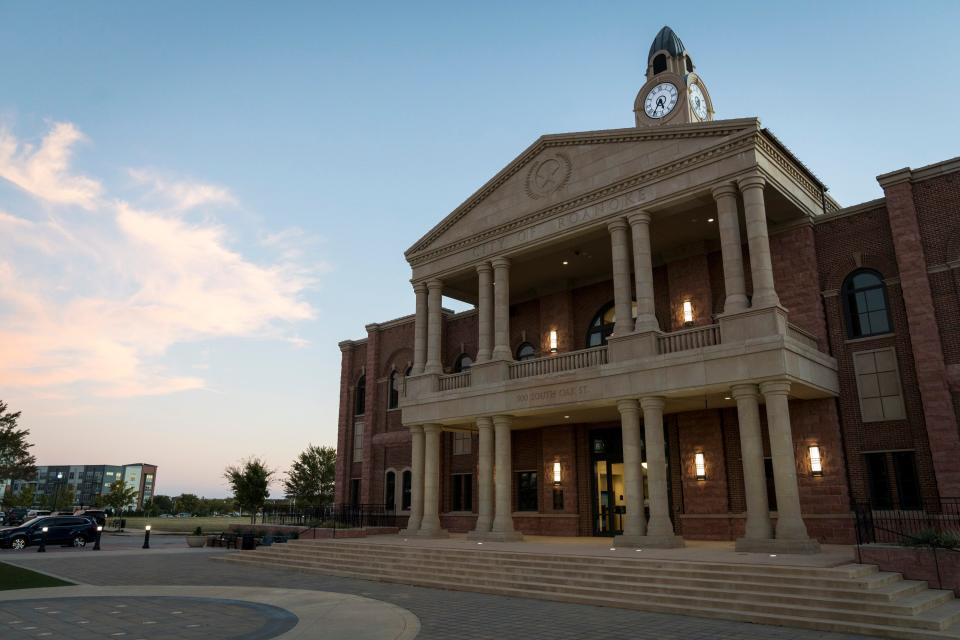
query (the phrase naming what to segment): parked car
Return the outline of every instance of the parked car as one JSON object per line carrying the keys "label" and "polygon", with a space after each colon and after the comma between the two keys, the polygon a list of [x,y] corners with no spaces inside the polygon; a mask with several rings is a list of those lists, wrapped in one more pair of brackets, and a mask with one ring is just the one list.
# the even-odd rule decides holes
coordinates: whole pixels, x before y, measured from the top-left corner
{"label": "parked car", "polygon": [[47,516],[51,515],[50,510],[36,509],[31,509],[26,513],[28,520],[36,517]]}
{"label": "parked car", "polygon": [[24,522],[27,518],[28,509],[21,507],[15,507],[10,509],[6,513],[6,518],[4,526],[15,526]]}
{"label": "parked car", "polygon": [[107,515],[105,511],[101,509],[87,509],[74,512],[72,515],[77,516],[83,516],[93,518],[96,524],[100,526],[106,526],[106,521]]}
{"label": "parked car", "polygon": [[0,529],[0,547],[20,550],[32,545],[38,545],[43,537],[43,527],[47,527],[46,544],[53,544],[72,545],[76,547],[82,547],[96,538],[96,523],[91,517],[71,516],[42,516],[31,519],[16,527]]}

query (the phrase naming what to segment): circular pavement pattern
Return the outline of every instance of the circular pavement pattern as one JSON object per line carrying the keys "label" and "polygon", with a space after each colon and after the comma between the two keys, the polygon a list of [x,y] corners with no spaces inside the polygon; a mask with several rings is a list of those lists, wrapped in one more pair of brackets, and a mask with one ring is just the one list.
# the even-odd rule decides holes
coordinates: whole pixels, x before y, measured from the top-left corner
{"label": "circular pavement pattern", "polygon": [[294,628],[298,622],[298,617],[285,609],[267,604],[203,597],[151,596],[82,596],[69,598],[47,598],[0,602],[0,637],[5,639],[30,638],[77,640],[115,638],[119,640],[203,639],[232,640],[265,640],[274,638]]}

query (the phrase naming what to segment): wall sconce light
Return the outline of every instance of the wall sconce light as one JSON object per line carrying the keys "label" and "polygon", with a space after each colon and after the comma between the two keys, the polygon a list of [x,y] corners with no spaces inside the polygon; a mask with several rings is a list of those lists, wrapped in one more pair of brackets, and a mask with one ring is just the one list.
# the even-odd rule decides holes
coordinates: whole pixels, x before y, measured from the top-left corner
{"label": "wall sconce light", "polygon": [[818,477],[823,475],[821,453],[819,445],[813,445],[809,447],[810,464],[812,475]]}
{"label": "wall sconce light", "polygon": [[553,463],[553,480],[555,485],[559,485],[561,482],[561,464],[558,460]]}
{"label": "wall sconce light", "polygon": [[558,337],[556,329],[551,329],[549,333],[550,349],[550,353],[557,353],[558,349]]}
{"label": "wall sconce light", "polygon": [[695,464],[696,480],[706,480],[705,464],[705,460],[703,452],[695,452]]}
{"label": "wall sconce light", "polygon": [[692,302],[689,300],[685,300],[682,307],[683,319],[684,324],[690,324],[694,321]]}

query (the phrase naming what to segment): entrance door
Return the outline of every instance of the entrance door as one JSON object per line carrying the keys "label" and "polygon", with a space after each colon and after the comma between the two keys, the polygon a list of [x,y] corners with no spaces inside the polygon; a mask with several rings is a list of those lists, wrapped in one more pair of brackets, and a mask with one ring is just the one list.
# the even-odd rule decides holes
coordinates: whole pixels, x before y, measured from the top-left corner
{"label": "entrance door", "polygon": [[624,488],[624,468],[622,454],[621,434],[619,429],[591,431],[593,476],[593,508],[594,536],[612,536],[622,534],[625,511]]}

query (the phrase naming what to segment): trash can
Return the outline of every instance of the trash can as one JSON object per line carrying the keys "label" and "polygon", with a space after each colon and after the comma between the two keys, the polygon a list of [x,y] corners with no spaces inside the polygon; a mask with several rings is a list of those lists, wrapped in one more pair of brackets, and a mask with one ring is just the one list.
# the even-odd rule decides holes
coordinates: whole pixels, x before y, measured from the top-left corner
{"label": "trash can", "polygon": [[253,533],[249,532],[242,534],[242,539],[241,550],[255,550],[255,538]]}

